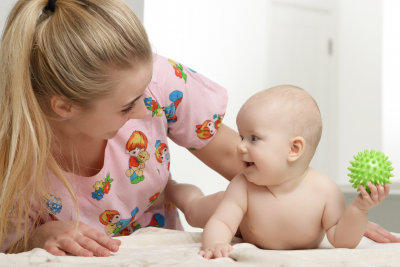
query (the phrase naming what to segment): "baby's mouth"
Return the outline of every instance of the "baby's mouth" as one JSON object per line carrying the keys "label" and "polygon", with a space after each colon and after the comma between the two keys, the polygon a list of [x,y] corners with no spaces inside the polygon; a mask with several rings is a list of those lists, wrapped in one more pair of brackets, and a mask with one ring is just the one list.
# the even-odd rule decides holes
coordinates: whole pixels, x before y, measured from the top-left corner
{"label": "baby's mouth", "polygon": [[248,167],[252,166],[255,164],[252,162],[245,162],[247,168]]}

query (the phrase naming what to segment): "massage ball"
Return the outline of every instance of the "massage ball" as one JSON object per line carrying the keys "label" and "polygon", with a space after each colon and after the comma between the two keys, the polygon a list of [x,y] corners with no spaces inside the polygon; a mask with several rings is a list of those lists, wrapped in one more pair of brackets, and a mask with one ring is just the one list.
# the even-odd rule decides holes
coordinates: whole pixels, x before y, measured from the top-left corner
{"label": "massage ball", "polygon": [[373,150],[364,150],[363,152],[359,152],[358,154],[354,156],[354,160],[350,161],[351,165],[348,169],[351,172],[347,175],[350,177],[350,183],[353,183],[352,187],[357,189],[359,192],[358,185],[361,184],[365,188],[368,193],[370,193],[370,190],[366,183],[370,182],[375,185],[380,184],[380,185],[391,184],[389,178],[394,176],[391,172],[393,169],[392,164],[385,155],[381,152]]}

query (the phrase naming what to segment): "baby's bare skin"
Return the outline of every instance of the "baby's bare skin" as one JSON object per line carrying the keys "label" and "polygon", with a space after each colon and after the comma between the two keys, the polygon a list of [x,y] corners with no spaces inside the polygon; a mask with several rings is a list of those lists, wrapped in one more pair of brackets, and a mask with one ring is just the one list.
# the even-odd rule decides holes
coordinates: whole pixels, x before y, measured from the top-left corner
{"label": "baby's bare skin", "polygon": [[371,196],[367,193],[363,187],[359,187],[362,197],[357,197],[349,207],[345,208],[344,196],[335,183],[326,176],[309,167],[321,135],[322,126],[321,117],[317,104],[309,94],[300,88],[284,85],[265,90],[251,97],[241,108],[236,119],[238,130],[242,140],[238,147],[238,155],[247,167],[232,180],[215,212],[205,226],[202,238],[202,249],[199,253],[206,258],[214,258],[228,256],[231,249],[230,242],[238,227],[244,240],[265,249],[305,249],[317,247],[326,233],[329,242],[336,247],[355,248],[366,230],[369,209],[379,204],[388,194],[388,187],[369,185]]}
{"label": "baby's bare skin", "polygon": [[204,226],[204,218],[210,218],[205,226],[202,238],[202,247],[199,254],[206,258],[227,257],[232,249],[230,243],[237,230],[240,230],[243,240],[264,249],[308,249],[317,247],[325,234],[330,243],[335,247],[353,248],[357,246],[367,227],[369,209],[381,203],[388,194],[390,188],[369,183],[370,195],[360,184],[359,189],[361,194],[346,208],[343,194],[332,180],[309,166],[321,136],[322,124],[319,109],[312,97],[302,89],[291,86],[279,86],[261,92],[250,98],[239,111],[236,122],[242,140],[237,149],[240,158],[246,166],[242,172],[232,179],[226,191],[222,194],[203,196],[201,191],[192,186],[178,185],[168,185],[166,192],[169,197],[184,213],[190,223],[199,227]]}
{"label": "baby's bare skin", "polygon": [[[302,180],[299,185],[291,191],[274,194],[266,187],[258,186],[246,181],[247,195],[247,211],[244,215],[239,227],[243,240],[265,249],[298,249],[313,248],[317,247],[323,238],[325,233],[321,220],[323,216],[327,196],[332,188],[325,190],[325,188],[332,187],[338,187],[329,178],[310,168],[306,175]],[[243,176],[236,178],[246,180]],[[338,219],[341,214],[337,214]],[[342,207],[344,208],[344,199]],[[242,183],[235,183],[238,185]]]}

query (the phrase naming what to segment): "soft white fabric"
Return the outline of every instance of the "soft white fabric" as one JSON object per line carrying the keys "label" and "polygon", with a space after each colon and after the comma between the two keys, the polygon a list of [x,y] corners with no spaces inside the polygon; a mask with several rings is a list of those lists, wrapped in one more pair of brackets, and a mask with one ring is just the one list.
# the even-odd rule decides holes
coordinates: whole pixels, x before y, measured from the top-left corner
{"label": "soft white fabric", "polygon": [[108,266],[126,267],[131,266],[187,266],[192,267],[205,266],[314,266],[400,266],[400,244],[378,244],[364,237],[357,249],[334,249],[325,238],[319,248],[310,250],[275,251],[271,250],[261,250],[248,243],[240,243],[239,239],[234,240],[234,249],[230,258],[223,258],[211,260],[206,260],[197,254],[200,246],[201,233],[194,233],[154,228],[142,228],[130,236],[118,237],[122,242],[120,250],[111,256],[106,258],[93,257],[89,258],[68,256],[58,257],[52,255],[41,249],[34,249],[27,252],[16,254],[0,254],[0,266],[55,266],[60,267],[83,266],[87,267]]}

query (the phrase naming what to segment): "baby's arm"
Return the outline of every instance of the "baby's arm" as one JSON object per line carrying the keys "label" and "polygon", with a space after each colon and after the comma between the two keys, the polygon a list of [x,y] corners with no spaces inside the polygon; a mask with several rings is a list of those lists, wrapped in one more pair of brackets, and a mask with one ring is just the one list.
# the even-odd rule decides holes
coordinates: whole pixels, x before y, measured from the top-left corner
{"label": "baby's arm", "polygon": [[342,212],[344,208],[344,200],[343,195],[340,191],[339,197],[337,191],[328,201],[325,208],[323,219],[323,224],[326,231],[327,237],[331,244],[336,247],[355,248],[360,241],[366,229],[368,221],[368,211],[373,207],[379,205],[388,194],[389,190],[388,184],[384,186],[378,185],[376,186],[369,182],[368,185],[372,194],[368,194],[362,185],[359,186],[360,191],[360,195],[356,197],[351,205],[350,205]]}
{"label": "baby's arm", "polygon": [[247,210],[247,182],[242,175],[238,175],[232,180],[227,189],[221,202],[212,216],[205,226],[202,236],[202,248],[199,254],[208,259],[222,257],[227,257],[232,248],[230,243],[238,228],[243,217]]}

